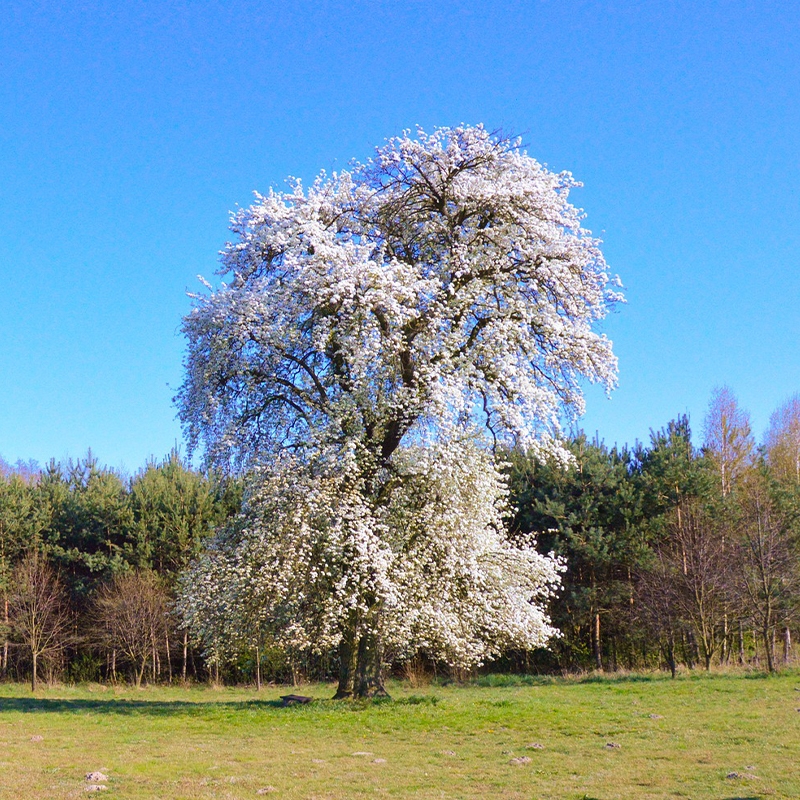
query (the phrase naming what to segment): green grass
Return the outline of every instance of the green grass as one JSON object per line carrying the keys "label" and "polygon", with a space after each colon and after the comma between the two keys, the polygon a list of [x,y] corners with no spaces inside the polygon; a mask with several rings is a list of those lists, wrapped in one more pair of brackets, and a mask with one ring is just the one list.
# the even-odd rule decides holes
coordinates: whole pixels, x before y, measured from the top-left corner
{"label": "green grass", "polygon": [[[301,691],[320,699],[309,706],[281,708],[277,698],[288,689],[255,690],[194,688],[117,689],[94,686],[49,688],[32,695],[23,685],[0,685],[0,798],[85,798],[84,773],[98,769],[109,776],[106,798],[254,798],[260,788],[274,787],[268,798],[468,798],[608,800],[661,798],[723,799],[800,797],[800,674],[757,679],[743,675],[685,675],[674,681],[658,676],[600,679],[486,678],[481,685],[420,688],[391,685],[394,702],[333,703],[331,686],[305,686]],[[525,764],[510,763],[519,756],[531,759]]]}

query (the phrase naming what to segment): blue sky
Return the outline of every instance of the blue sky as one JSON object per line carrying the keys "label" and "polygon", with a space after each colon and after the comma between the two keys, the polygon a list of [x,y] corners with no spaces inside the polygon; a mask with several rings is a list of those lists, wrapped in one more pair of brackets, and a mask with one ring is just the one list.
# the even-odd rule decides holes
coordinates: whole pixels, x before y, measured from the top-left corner
{"label": "blue sky", "polygon": [[572,2],[243,2],[5,2],[0,17],[0,451],[7,461],[83,455],[90,446],[102,462],[134,471],[150,456],[162,457],[182,437],[171,400],[182,379],[180,323],[200,274],[211,277],[227,233],[228,211],[293,175],[309,180],[321,169],[339,169],[406,127],[478,123],[523,135],[529,153],[555,170],[571,170],[586,186],[573,195],[626,287],[628,302],[605,325],[620,359],[620,385],[610,400],[590,389],[584,427],[611,443],[647,439],[649,430],[687,411],[699,433],[712,387],[727,383],[751,412],[756,433],[762,434],[772,410],[800,387],[800,6],[790,2]]}

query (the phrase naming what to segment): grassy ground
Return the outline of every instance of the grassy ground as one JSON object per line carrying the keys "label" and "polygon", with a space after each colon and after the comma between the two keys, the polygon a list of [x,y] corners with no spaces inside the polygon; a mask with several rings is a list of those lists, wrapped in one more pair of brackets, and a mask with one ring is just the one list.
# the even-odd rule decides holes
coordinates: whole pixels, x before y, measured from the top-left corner
{"label": "grassy ground", "polygon": [[97,769],[107,775],[107,798],[253,798],[260,794],[274,798],[467,798],[611,800],[617,798],[747,799],[800,797],[800,674],[773,677],[725,675],[587,680],[530,681],[530,685],[504,685],[500,677],[483,686],[411,688],[392,684],[393,701],[365,704],[332,702],[332,686],[305,686],[301,691],[321,699],[309,706],[281,708],[276,699],[288,689],[263,690],[148,688],[139,691],[96,686],[49,688],[32,695],[24,686],[0,685],[0,798],[83,798],[86,773]]}

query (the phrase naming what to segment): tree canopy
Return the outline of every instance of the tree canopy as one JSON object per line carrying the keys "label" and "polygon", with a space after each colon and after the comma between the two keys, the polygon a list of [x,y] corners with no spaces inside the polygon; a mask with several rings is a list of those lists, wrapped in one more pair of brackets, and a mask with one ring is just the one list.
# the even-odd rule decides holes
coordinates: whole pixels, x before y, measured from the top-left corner
{"label": "tree canopy", "polygon": [[403,440],[480,416],[489,430],[545,449],[558,447],[553,437],[564,409],[578,415],[582,410],[581,379],[614,385],[617,365],[608,340],[594,328],[618,299],[596,240],[581,226],[581,213],[568,202],[569,190],[577,185],[569,173],[552,173],[520,150],[519,141],[495,137],[478,125],[393,138],[364,165],[331,177],[322,176],[306,191],[297,181],[291,193],[271,192],[234,216],[232,227],[237,239],[223,251],[221,272],[233,274],[230,283],[198,297],[184,324],[189,348],[185,381],[178,397],[180,413],[192,443],[204,442],[209,459],[256,463],[287,449],[307,453],[332,442],[356,441],[380,461],[388,460]]}

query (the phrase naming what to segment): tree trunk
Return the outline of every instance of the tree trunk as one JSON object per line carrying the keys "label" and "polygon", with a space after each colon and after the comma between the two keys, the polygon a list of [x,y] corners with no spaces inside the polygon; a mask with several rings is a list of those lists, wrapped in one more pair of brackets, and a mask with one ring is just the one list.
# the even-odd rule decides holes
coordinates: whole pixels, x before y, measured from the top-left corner
{"label": "tree trunk", "polygon": [[783,654],[783,658],[784,664],[789,664],[791,657],[791,634],[790,629],[787,625],[784,629]]}
{"label": "tree trunk", "polygon": [[141,665],[139,669],[136,673],[136,687],[137,689],[141,688],[141,685],[144,673],[148,660],[148,653],[145,653],[141,660]]}
{"label": "tree trunk", "polygon": [[165,640],[167,661],[168,673],[168,681],[171,685],[173,676],[172,674],[171,649],[170,648],[169,634],[168,631],[165,635]]}
{"label": "tree trunk", "polygon": [[728,616],[726,612],[723,617],[723,634],[721,646],[721,664],[727,665],[729,656],[729,646],[728,642],[729,634]]}
{"label": "tree trunk", "polygon": [[687,636],[692,654],[692,669],[696,663],[700,661],[701,657],[700,653],[700,649],[693,631],[689,629]]}
{"label": "tree trunk", "polygon": [[[4,678],[7,676],[8,666],[9,640],[5,638],[3,646],[2,665],[2,677]],[[4,599],[4,620],[5,630],[8,630],[9,626],[9,602],[7,596]]]}
{"label": "tree trunk", "polygon": [[762,633],[766,655],[768,672],[772,673],[776,671],[775,668],[773,654],[773,642],[770,633],[770,626],[765,626]]}
{"label": "tree trunk", "polygon": [[32,664],[31,687],[33,692],[35,692],[37,688],[37,682],[38,654],[34,651],[32,654]]}
{"label": "tree trunk", "polygon": [[601,645],[601,633],[600,614],[598,610],[595,610],[593,615],[592,642],[593,652],[596,669],[602,671],[603,669]]}
{"label": "tree trunk", "polygon": [[196,682],[198,680],[198,676],[197,665],[195,657],[193,648],[188,649],[189,657],[191,662],[193,678]]}
{"label": "tree trunk", "polygon": [[667,640],[667,657],[672,679],[676,678],[677,669],[675,653],[675,641],[674,632],[670,629]]}
{"label": "tree trunk", "polygon": [[151,633],[152,664],[151,668],[152,670],[152,679],[153,683],[157,683],[160,678],[160,659],[158,658],[156,638],[154,633]]}
{"label": "tree trunk", "polygon": [[185,684],[187,680],[187,672],[188,650],[188,629],[184,629],[183,642],[183,650],[182,673],[182,680]]}
{"label": "tree trunk", "polygon": [[339,681],[336,693],[333,699],[346,699],[353,696],[355,683],[355,672],[356,650],[352,636],[343,636],[339,646]]}
{"label": "tree trunk", "polygon": [[344,634],[339,646],[339,682],[334,699],[378,697],[388,697],[383,681],[382,673],[383,663],[383,652],[381,639],[376,623],[378,612],[374,610],[370,617],[372,627],[357,634],[359,627],[356,620],[352,620]]}
{"label": "tree trunk", "polygon": [[389,697],[383,682],[382,671],[383,663],[383,653],[379,634],[370,630],[362,635],[359,642],[357,657],[355,688],[354,695],[361,698],[378,697]]}
{"label": "tree trunk", "polygon": [[260,648],[259,644],[256,644],[255,651],[256,682],[256,687],[257,691],[260,691],[262,687],[261,680],[260,657]]}
{"label": "tree trunk", "polygon": [[745,655],[744,642],[743,625],[740,619],[739,623],[738,636],[739,658],[739,664],[744,666],[745,662]]}

